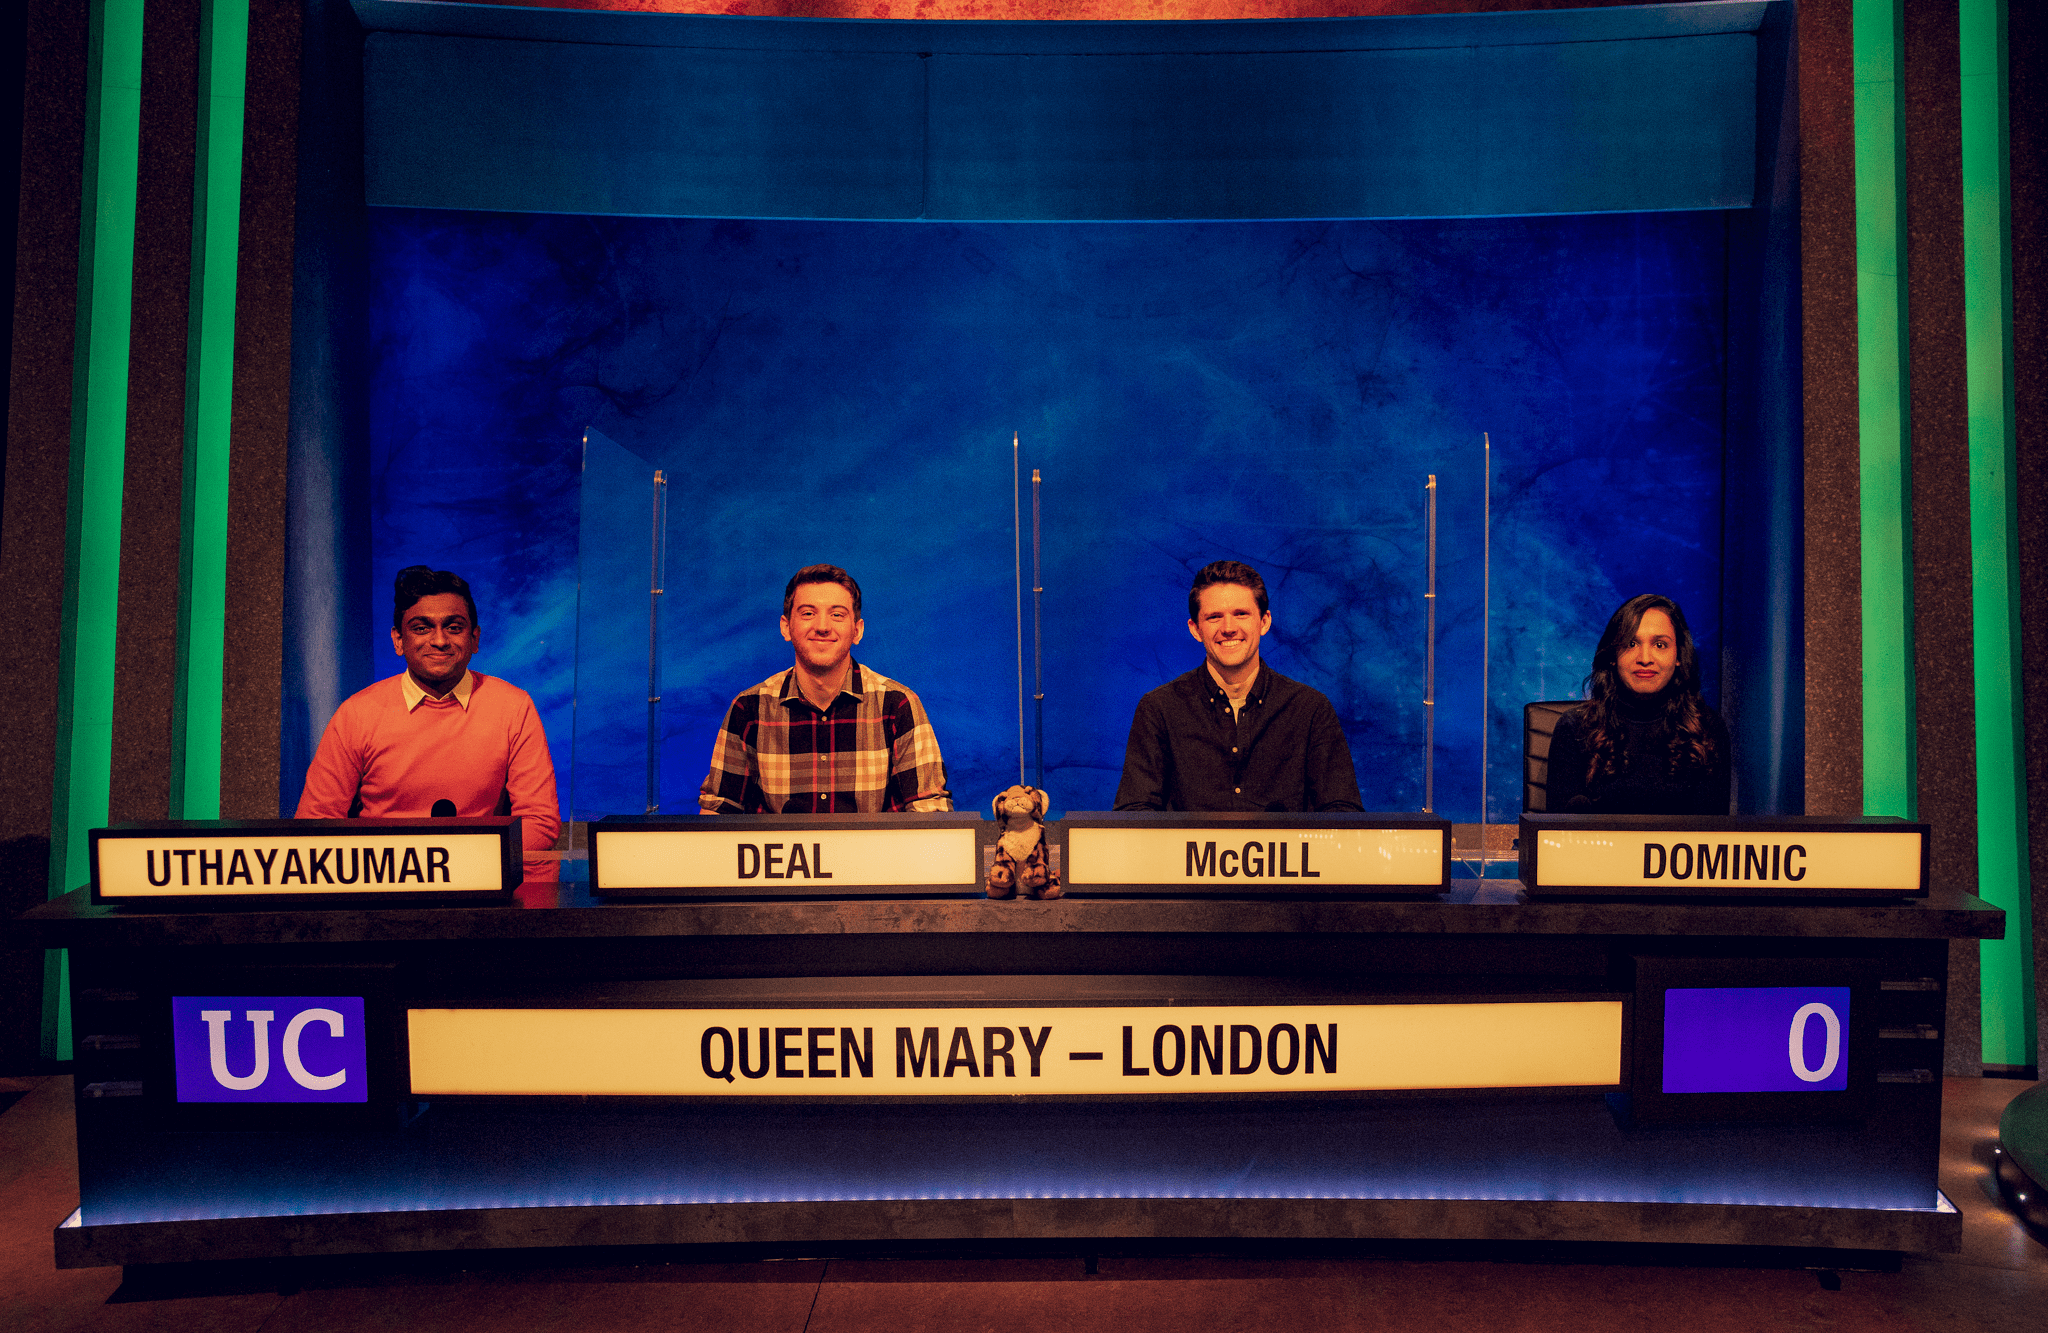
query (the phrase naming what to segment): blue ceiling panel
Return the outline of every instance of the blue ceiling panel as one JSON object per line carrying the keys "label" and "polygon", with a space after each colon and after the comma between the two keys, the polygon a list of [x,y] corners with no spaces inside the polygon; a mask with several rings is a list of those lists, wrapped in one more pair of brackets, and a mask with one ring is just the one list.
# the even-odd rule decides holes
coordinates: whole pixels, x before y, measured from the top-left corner
{"label": "blue ceiling panel", "polygon": [[1277,23],[909,24],[590,14],[364,0],[356,9],[374,29],[366,46],[366,202],[383,206],[615,215],[1020,221],[1474,216],[1741,208],[1751,204],[1755,174],[1756,24],[1766,6],[1750,2],[1514,14]]}

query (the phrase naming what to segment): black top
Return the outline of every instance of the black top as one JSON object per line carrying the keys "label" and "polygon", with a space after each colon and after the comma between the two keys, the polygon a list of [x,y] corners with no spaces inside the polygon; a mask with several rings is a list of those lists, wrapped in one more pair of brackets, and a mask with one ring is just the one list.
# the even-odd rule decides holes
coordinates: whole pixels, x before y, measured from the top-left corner
{"label": "black top", "polygon": [[1134,715],[1116,805],[1117,810],[1300,812],[1362,810],[1351,754],[1332,705],[1323,694],[1263,666],[1237,715],[1205,664],[1145,694]]}
{"label": "black top", "polygon": [[1670,769],[1672,733],[1664,717],[1665,695],[1628,695],[1617,702],[1626,737],[1618,771],[1586,781],[1588,758],[1583,732],[1582,709],[1560,715],[1549,748],[1546,808],[1548,813],[1728,815],[1731,786],[1730,743],[1727,728],[1716,711],[1701,703],[1702,726],[1715,751],[1711,767],[1705,771],[1687,759],[1674,777]]}

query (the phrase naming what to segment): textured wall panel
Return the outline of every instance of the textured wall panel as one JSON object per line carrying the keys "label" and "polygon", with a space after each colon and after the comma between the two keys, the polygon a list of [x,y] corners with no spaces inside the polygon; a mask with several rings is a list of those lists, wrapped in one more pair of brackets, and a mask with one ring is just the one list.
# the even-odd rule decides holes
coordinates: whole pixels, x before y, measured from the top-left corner
{"label": "textured wall panel", "polygon": [[1805,495],[1806,719],[1805,811],[1814,815],[1858,814],[1863,810],[1862,745],[1861,601],[1852,101],[1853,77],[1848,0],[1812,0],[1801,8],[1799,37],[1802,336]]}
{"label": "textured wall panel", "polygon": [[1753,192],[1755,40],[1742,34],[1674,40],[1420,50],[1207,55],[943,56],[933,58],[929,217],[994,219],[1469,216],[1748,206]]}
{"label": "textured wall panel", "polygon": [[[1329,693],[1349,736],[1369,808],[1416,809],[1422,796],[1422,482],[1438,473],[1442,506],[1437,798],[1461,822],[1477,817],[1480,781],[1481,432],[1495,447],[1489,815],[1510,820],[1518,807],[1521,704],[1575,691],[1607,614],[1625,597],[1654,588],[1686,605],[1717,697],[1723,456],[1725,220],[1710,214],[1348,223],[916,224],[581,218],[373,211],[373,588],[416,561],[460,571],[477,587],[484,638],[477,669],[503,674],[536,697],[566,790],[573,735],[578,815],[637,809],[644,783],[649,482],[656,466],[670,475],[662,689],[664,808],[688,808],[731,695],[791,661],[775,625],[785,578],[812,560],[845,564],[865,586],[867,630],[858,658],[924,696],[962,804],[980,805],[1017,775],[1009,480],[1011,431],[1022,431],[1024,469],[1044,469],[1046,762],[1056,808],[1107,807],[1138,696],[1201,660],[1185,628],[1187,580],[1209,559],[1244,558],[1265,571],[1274,601],[1268,661]],[[618,558],[579,551],[580,437],[593,426],[644,460],[639,489],[621,483],[590,525]],[[383,675],[396,672],[383,619],[355,629]]]}
{"label": "textured wall panel", "polygon": [[178,615],[181,504],[183,481],[186,371],[192,236],[196,74],[200,4],[195,0],[158,1],[145,10],[145,47],[128,431],[124,479],[120,614],[116,655],[114,749],[108,817],[119,820],[167,818]]}
{"label": "textured wall panel", "polygon": [[607,214],[1008,220],[1481,215],[1744,207],[1754,192],[1755,39],[1748,32],[1647,40],[1408,50],[1088,55],[706,50],[373,33],[367,46],[367,186],[372,205]]}
{"label": "textured wall panel", "polygon": [[915,55],[705,51],[500,41],[377,33],[366,44],[367,198],[378,205],[616,214],[911,217],[921,212],[924,89],[921,62]]}

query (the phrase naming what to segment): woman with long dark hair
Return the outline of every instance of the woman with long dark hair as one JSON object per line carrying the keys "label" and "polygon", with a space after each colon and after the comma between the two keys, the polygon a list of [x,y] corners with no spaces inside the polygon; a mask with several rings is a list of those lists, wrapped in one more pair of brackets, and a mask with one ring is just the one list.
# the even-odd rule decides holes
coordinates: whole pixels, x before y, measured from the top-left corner
{"label": "woman with long dark hair", "polygon": [[1558,720],[1549,753],[1546,809],[1552,813],[1726,815],[1730,804],[1730,742],[1721,717],[1701,700],[1696,650],[1681,608],[1670,598],[1646,593],[1630,599],[1614,612],[1601,638],[1585,686],[1587,702]]}

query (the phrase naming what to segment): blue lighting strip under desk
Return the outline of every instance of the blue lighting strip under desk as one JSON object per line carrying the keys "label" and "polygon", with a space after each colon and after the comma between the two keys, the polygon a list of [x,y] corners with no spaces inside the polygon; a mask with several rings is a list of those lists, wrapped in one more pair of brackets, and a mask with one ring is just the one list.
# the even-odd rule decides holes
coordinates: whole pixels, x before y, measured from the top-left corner
{"label": "blue lighting strip under desk", "polygon": [[152,1134],[90,1147],[82,1164],[82,1215],[86,1226],[225,1218],[492,1208],[886,1200],[1051,1199],[1299,1199],[1534,1200],[1939,1210],[1930,1172],[1874,1147],[1873,1132],[1852,1126],[1696,1126],[1622,1132],[1598,1096],[1540,1100],[1483,1097],[1360,1102],[1169,1105],[777,1106],[536,1109],[438,1103],[408,1132],[383,1136]]}

